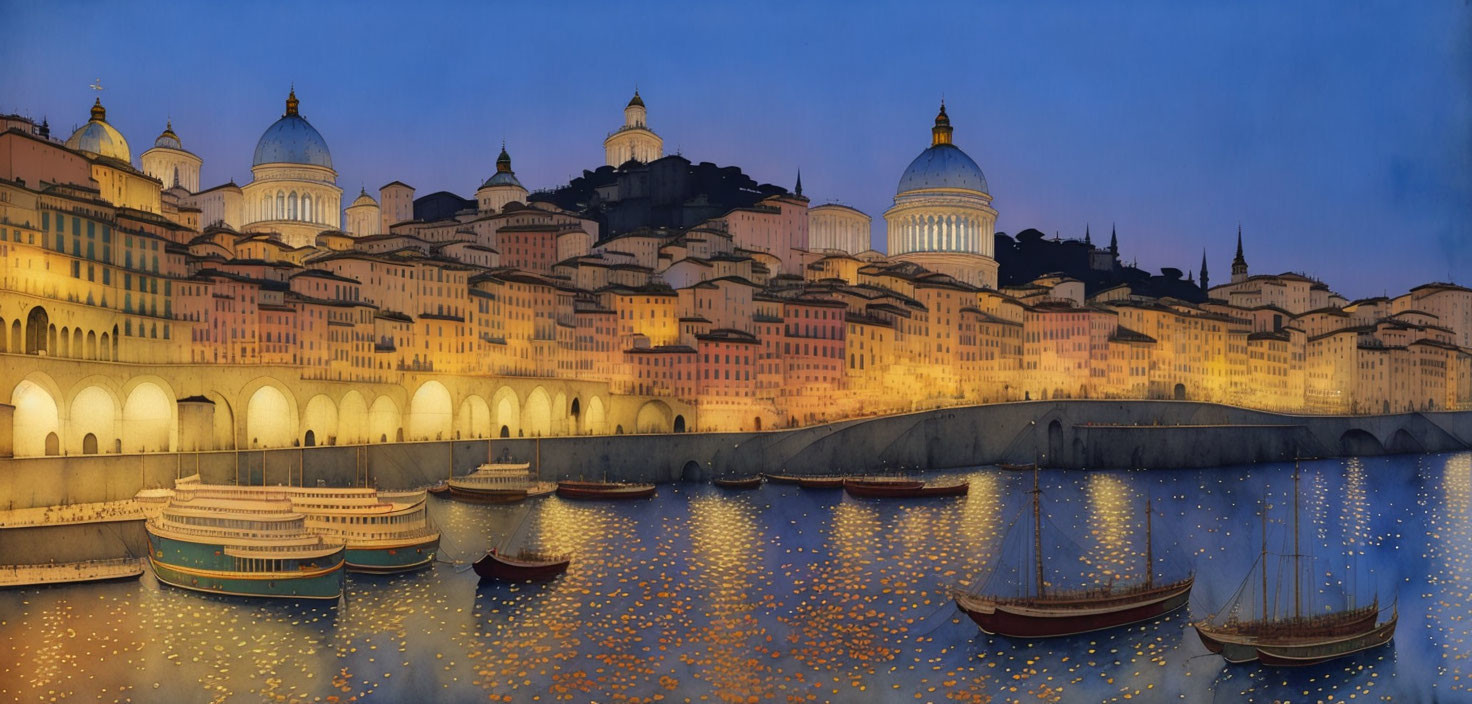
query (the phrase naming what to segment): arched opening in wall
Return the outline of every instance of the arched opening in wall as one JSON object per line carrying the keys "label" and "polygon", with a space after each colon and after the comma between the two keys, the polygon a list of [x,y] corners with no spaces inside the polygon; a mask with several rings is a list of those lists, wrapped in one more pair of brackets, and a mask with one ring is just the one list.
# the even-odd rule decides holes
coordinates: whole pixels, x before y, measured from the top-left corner
{"label": "arched opening in wall", "polygon": [[405,441],[405,434],[403,428],[398,428],[396,431],[395,441],[401,443]]}
{"label": "arched opening in wall", "polygon": [[111,357],[111,346],[108,332],[104,332],[99,337],[99,359],[102,361],[113,361]]}
{"label": "arched opening in wall", "polygon": [[1347,431],[1340,436],[1339,442],[1340,454],[1346,456],[1384,455],[1386,450],[1374,435],[1362,429],[1355,428]]}
{"label": "arched opening in wall", "polygon": [[98,454],[98,439],[96,435],[92,433],[88,433],[82,437],[82,454],[87,455],[91,455]]}
{"label": "arched opening in wall", "polygon": [[296,430],[290,401],[282,391],[273,386],[263,386],[256,390],[247,402],[246,423],[246,446],[252,448],[274,448],[291,446],[296,437]]}
{"label": "arched opening in wall", "polygon": [[49,318],[44,308],[38,306],[32,308],[28,314],[25,330],[25,354],[46,354],[48,349],[48,338]]}
{"label": "arched opening in wall", "polygon": [[1391,414],[1391,406],[1390,401],[1386,400],[1382,402],[1382,414]]}
{"label": "arched opening in wall", "polygon": [[[71,347],[73,356],[80,358],[84,357],[84,351],[82,333],[79,329],[74,329],[73,334],[73,341]],[[67,336],[64,328],[61,336],[63,343]],[[64,350],[61,354],[62,357],[68,356]]]}
{"label": "arched opening in wall", "polygon": [[175,415],[174,398],[151,381],[137,384],[128,395],[123,408],[122,438],[126,452],[153,452],[170,451],[175,433],[174,422]]}
{"label": "arched opening in wall", "polygon": [[754,429],[759,432],[763,430],[763,422],[761,416],[755,416],[754,419]]}
{"label": "arched opening in wall", "polygon": [[448,389],[440,382],[431,380],[420,385],[411,398],[405,423],[406,429],[405,436],[412,440],[437,440],[452,435],[452,401]]}
{"label": "arched opening in wall", "polygon": [[587,434],[599,435],[607,433],[605,406],[599,397],[593,396],[588,403],[585,414],[584,424]]}
{"label": "arched opening in wall", "polygon": [[309,399],[304,411],[301,425],[305,433],[309,433],[313,441],[312,445],[321,444],[330,444],[330,439],[339,436],[339,428],[340,422],[337,407],[329,397],[323,394],[318,394]]}
{"label": "arched opening in wall", "polygon": [[635,432],[641,434],[669,432],[672,426],[672,411],[668,405],[660,401],[650,401],[641,406],[636,416]]}
{"label": "arched opening in wall", "polygon": [[1061,465],[1063,459],[1064,442],[1061,422],[1055,419],[1049,423],[1047,430],[1048,437],[1047,454],[1044,465],[1051,467]]}
{"label": "arched opening in wall", "polygon": [[681,476],[681,481],[686,482],[697,482],[702,480],[702,476],[701,465],[693,459],[685,463],[682,469]]}
{"label": "arched opening in wall", "polygon": [[371,436],[369,434],[369,415],[368,408],[361,394],[356,390],[351,390],[344,395],[338,405],[338,413],[336,439],[336,444],[355,444],[367,442]]}
{"label": "arched opening in wall", "polygon": [[86,338],[86,359],[93,360],[97,359],[96,335],[94,331],[88,331]]}
{"label": "arched opening in wall", "polygon": [[570,419],[567,413],[568,404],[566,395],[559,391],[553,398],[551,405],[551,426],[547,435],[561,435],[576,434],[576,426],[569,426]]}
{"label": "arched opening in wall", "polygon": [[56,432],[52,432],[47,434],[44,440],[44,454],[47,456],[60,456],[60,439]]}
{"label": "arched opening in wall", "polygon": [[10,351],[9,342],[9,327],[3,318],[0,318],[0,353],[7,353]]}
{"label": "arched opening in wall", "polygon": [[120,438],[118,424],[118,402],[112,392],[100,386],[88,386],[77,393],[68,405],[69,422],[67,427],[68,433],[65,444],[69,452],[81,452],[85,442],[85,436],[92,435],[98,447],[112,448]]}
{"label": "arched opening in wall", "polygon": [[46,333],[47,342],[45,345],[45,353],[54,357],[57,346],[58,328],[54,325],[50,325]]}
{"label": "arched opening in wall", "polygon": [[29,457],[55,453],[47,452],[46,438],[59,432],[60,427],[58,407],[55,399],[50,391],[42,385],[28,379],[20,382],[12,392],[10,403],[14,406],[13,417],[13,452],[16,457]]}
{"label": "arched opening in wall", "polygon": [[541,387],[537,387],[528,396],[522,414],[523,432],[525,436],[537,437],[550,435],[552,427],[552,403],[547,392]]}
{"label": "arched opening in wall", "polygon": [[119,331],[118,326],[114,325],[111,334],[111,346],[110,361],[118,361],[119,347]]}
{"label": "arched opening in wall", "polygon": [[480,395],[470,395],[461,404],[455,419],[456,433],[458,437],[471,438],[484,438],[490,436],[491,422],[490,408],[486,401]]}
{"label": "arched opening in wall", "polygon": [[390,438],[398,438],[402,431],[400,413],[397,405],[388,395],[380,395],[374,401],[368,411],[369,421],[370,437],[378,437],[380,442],[388,442]]}
{"label": "arched opening in wall", "polygon": [[10,352],[19,353],[25,352],[21,322],[17,319],[11,323],[10,332],[10,344],[8,348]]}
{"label": "arched opening in wall", "polygon": [[504,428],[507,433],[501,437],[520,436],[521,420],[521,415],[519,399],[514,391],[508,387],[501,387],[493,396],[491,405],[494,415],[493,423]]}
{"label": "arched opening in wall", "polygon": [[1173,394],[1173,400],[1186,400],[1187,397],[1186,392],[1186,388],[1183,383],[1178,383],[1174,385]]}
{"label": "arched opening in wall", "polygon": [[676,415],[672,427],[674,433],[684,433],[686,430],[686,422],[683,415]]}
{"label": "arched opening in wall", "polygon": [[581,434],[585,429],[581,423],[581,406],[579,398],[574,397],[571,402],[569,409],[569,416],[571,424],[571,432],[574,434]]}
{"label": "arched opening in wall", "polygon": [[499,432],[499,438],[510,438],[510,428],[506,425],[502,425]]}
{"label": "arched opening in wall", "polygon": [[624,427],[620,424],[616,426],[615,434],[620,435],[624,434]]}
{"label": "arched opening in wall", "polygon": [[1386,447],[1387,454],[1396,454],[1425,453],[1425,446],[1405,429],[1400,427],[1391,437]]}
{"label": "arched opening in wall", "polygon": [[70,329],[66,327],[62,327],[59,339],[59,344],[57,352],[57,357],[66,358],[70,357],[72,348],[71,341]]}
{"label": "arched opening in wall", "polygon": [[308,447],[314,447],[316,444],[316,436],[313,430],[310,429],[305,432],[303,440],[303,446]]}

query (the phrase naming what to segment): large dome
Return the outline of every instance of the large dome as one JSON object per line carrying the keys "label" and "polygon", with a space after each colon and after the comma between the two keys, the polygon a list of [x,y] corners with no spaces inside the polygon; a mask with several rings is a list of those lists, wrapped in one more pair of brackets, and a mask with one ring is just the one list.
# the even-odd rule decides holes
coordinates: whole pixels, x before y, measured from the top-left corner
{"label": "large dome", "polygon": [[98,99],[92,108],[90,120],[75,131],[67,141],[66,146],[71,149],[131,163],[131,154],[129,146],[123,136],[105,120],[106,114]]}
{"label": "large dome", "polygon": [[897,194],[916,190],[944,188],[969,190],[989,193],[985,176],[977,164],[964,151],[949,143],[940,143],[927,149],[914,159],[905,171],[897,186]]}
{"label": "large dome", "polygon": [[254,155],[253,166],[275,163],[289,163],[315,165],[331,169],[332,163],[328,147],[319,132],[304,118],[297,113],[298,102],[293,91],[287,101],[287,113],[266,130],[258,142]]}

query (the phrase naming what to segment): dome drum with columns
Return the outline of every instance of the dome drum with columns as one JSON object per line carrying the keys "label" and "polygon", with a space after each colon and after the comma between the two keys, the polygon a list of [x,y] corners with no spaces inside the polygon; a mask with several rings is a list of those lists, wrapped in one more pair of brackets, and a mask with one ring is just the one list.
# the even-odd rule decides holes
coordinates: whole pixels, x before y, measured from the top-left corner
{"label": "dome drum with columns", "polygon": [[636,88],[634,95],[625,108],[625,124],[617,130],[609,134],[604,143],[607,165],[617,167],[629,161],[634,161],[647,164],[661,158],[663,143],[661,138],[646,125],[647,111],[644,103]]}
{"label": "dome drum with columns", "polygon": [[142,154],[140,158],[143,172],[161,181],[166,189],[180,187],[191,193],[199,192],[199,177],[203,159],[184,149],[181,140],[172,129],[171,121],[168,121],[165,129],[156,140],[154,146]]}
{"label": "dome drum with columns", "polygon": [[889,254],[892,258],[910,262],[976,286],[995,288],[997,283],[997,264],[994,258],[995,211],[992,207],[985,176],[975,162],[952,142],[953,129],[943,103],[932,130],[932,145],[913,160],[900,179],[894,205],[885,213]]}
{"label": "dome drum with columns", "polygon": [[518,180],[511,168],[511,159],[503,144],[497,162],[496,172],[482,184],[476,193],[477,207],[481,212],[500,212],[511,202],[526,203],[528,192]]}
{"label": "dome drum with columns", "polygon": [[333,168],[330,153],[322,136],[299,112],[299,101],[292,90],[286,102],[286,111],[281,118],[267,129],[256,146],[252,170],[254,180],[242,188],[246,231],[279,233],[283,241],[292,246],[311,245],[320,231],[341,229],[341,189],[335,185],[337,173]]}

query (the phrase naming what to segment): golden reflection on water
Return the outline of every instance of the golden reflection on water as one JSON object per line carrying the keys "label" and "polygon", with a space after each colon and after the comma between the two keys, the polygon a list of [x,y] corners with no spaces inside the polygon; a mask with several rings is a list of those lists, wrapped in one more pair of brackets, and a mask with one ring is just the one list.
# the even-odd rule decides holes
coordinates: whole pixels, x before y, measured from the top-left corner
{"label": "golden reflection on water", "polygon": [[1093,473],[1088,476],[1085,489],[1088,500],[1088,533],[1093,541],[1081,559],[1085,566],[1081,582],[1103,584],[1128,582],[1143,577],[1141,558],[1134,553],[1135,531],[1138,525],[1143,536],[1143,505],[1137,511],[1133,504],[1131,490],[1117,474]]}
{"label": "golden reflection on water", "polygon": [[757,618],[756,610],[771,606],[769,595],[758,600],[757,591],[767,585],[762,564],[764,537],[756,525],[755,510],[744,497],[734,498],[721,495],[709,495],[691,498],[689,523],[692,565],[698,569],[692,585],[701,592],[699,602],[709,626],[688,633],[689,652],[681,654],[681,662],[690,668],[693,677],[705,680],[718,701],[745,702],[750,697],[768,698],[776,688],[771,664],[781,653],[770,649],[771,637]]}
{"label": "golden reflection on water", "polygon": [[1429,615],[1433,642],[1440,646],[1443,666],[1450,674],[1449,690],[1463,696],[1472,691],[1472,669],[1469,665],[1469,640],[1472,636],[1472,569],[1472,496],[1472,454],[1460,453],[1447,459],[1442,481],[1442,497],[1440,510],[1429,531],[1432,551],[1440,557],[1440,593],[1435,612]]}

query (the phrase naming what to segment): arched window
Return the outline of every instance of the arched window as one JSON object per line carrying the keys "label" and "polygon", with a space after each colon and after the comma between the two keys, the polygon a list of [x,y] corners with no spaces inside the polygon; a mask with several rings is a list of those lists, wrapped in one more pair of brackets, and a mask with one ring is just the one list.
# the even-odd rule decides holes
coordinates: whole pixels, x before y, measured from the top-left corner
{"label": "arched window", "polygon": [[287,201],[288,207],[288,215],[291,220],[299,220],[298,203],[297,193],[293,192],[288,197]]}
{"label": "arched window", "polygon": [[284,192],[279,191],[276,195],[276,207],[273,219],[285,219],[286,207],[286,201]]}
{"label": "arched window", "polygon": [[312,197],[308,194],[304,194],[302,197],[302,220],[309,222],[314,222],[313,203]]}
{"label": "arched window", "polygon": [[262,199],[258,219],[265,220],[272,219],[272,201],[269,194],[265,194]]}

